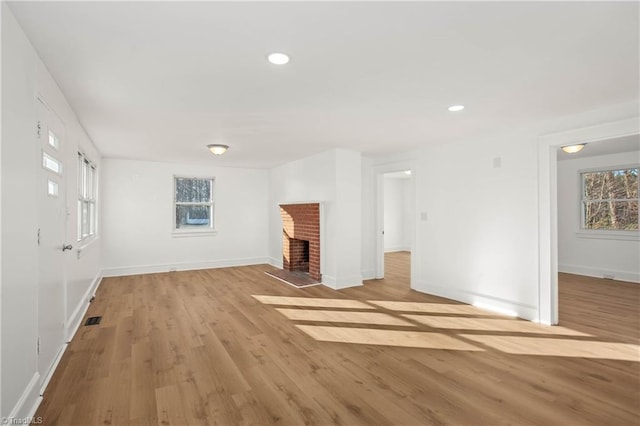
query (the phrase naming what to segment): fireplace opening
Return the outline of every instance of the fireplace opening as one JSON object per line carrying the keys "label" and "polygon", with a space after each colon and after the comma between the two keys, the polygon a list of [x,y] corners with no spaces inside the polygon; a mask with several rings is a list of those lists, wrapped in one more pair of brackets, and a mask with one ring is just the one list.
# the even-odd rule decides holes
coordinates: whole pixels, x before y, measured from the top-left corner
{"label": "fireplace opening", "polygon": [[309,240],[294,239],[290,239],[290,270],[295,271],[309,272]]}

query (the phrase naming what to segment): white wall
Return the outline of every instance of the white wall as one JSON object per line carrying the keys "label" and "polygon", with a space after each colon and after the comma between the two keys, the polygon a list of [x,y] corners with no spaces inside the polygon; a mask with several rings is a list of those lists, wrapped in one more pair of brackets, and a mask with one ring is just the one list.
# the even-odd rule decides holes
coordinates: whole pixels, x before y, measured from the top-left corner
{"label": "white wall", "polygon": [[[471,303],[484,303],[499,308],[517,312],[521,317],[534,319],[537,311],[537,207],[535,195],[537,191],[536,160],[536,139],[534,135],[514,134],[480,141],[469,141],[427,148],[423,150],[416,166],[417,194],[416,204],[420,219],[417,224],[416,260],[417,274],[415,289]],[[500,158],[501,168],[493,167],[496,156]],[[426,220],[422,220],[422,214],[426,214]]]}
{"label": "white wall", "polygon": [[[2,210],[2,234],[1,367],[1,416],[24,417],[32,413],[39,396],[36,346],[38,337],[37,318],[38,260],[37,239],[38,219],[38,195],[39,152],[36,138],[37,108],[37,97],[41,96],[61,119],[65,127],[67,149],[63,159],[68,171],[75,170],[75,153],[79,148],[88,153],[100,168],[100,156],[78,122],[62,93],[15,20],[6,3],[2,3],[2,204],[20,207]],[[101,259],[99,243],[95,241],[79,260],[76,251],[67,255],[65,291],[65,322],[66,334],[69,338],[88,305],[86,297],[98,282]],[[67,208],[70,212],[67,241],[75,243],[75,209],[76,179],[74,173],[66,173]]]}
{"label": "white wall", "polygon": [[640,243],[637,239],[633,240],[594,238],[579,232],[580,228],[580,170],[614,166],[636,165],[640,164],[640,151],[558,161],[558,255],[559,271],[603,278],[604,275],[613,275],[615,279],[629,281],[640,282]]}
{"label": "white wall", "polygon": [[375,190],[374,160],[366,157],[362,157],[362,174],[361,178],[362,192],[362,208],[361,227],[362,241],[361,248],[362,252],[361,257],[363,279],[374,279],[376,276],[376,266],[375,262],[376,256],[376,227]]}
{"label": "white wall", "polygon": [[323,283],[333,288],[342,288],[362,284],[362,234],[361,219],[363,214],[361,200],[362,161],[360,153],[344,150],[332,150],[283,165],[270,170],[269,177],[269,255],[271,264],[282,267],[282,223],[279,210],[279,203],[321,202],[321,270]]}
{"label": "white wall", "polygon": [[410,208],[410,179],[384,177],[384,252],[406,251],[410,250],[410,221],[412,216]]}
{"label": "white wall", "polygon": [[[103,164],[103,228],[109,231],[103,237],[104,275],[109,276],[156,272],[166,272],[172,269],[180,270],[267,263],[267,216],[268,174],[267,170],[233,168],[111,159],[104,159]],[[172,234],[174,176],[214,177],[214,227],[218,233],[190,236],[176,236]]]}
{"label": "white wall", "polygon": [[3,1],[2,8],[2,180],[3,207],[9,203],[21,209],[4,209],[2,217],[2,321],[2,412],[0,416],[8,416],[16,405],[36,373],[37,356],[36,352],[37,328],[36,304],[38,275],[37,262],[38,251],[36,238],[37,226],[36,168],[37,148],[34,136],[37,84],[37,58],[29,43]]}

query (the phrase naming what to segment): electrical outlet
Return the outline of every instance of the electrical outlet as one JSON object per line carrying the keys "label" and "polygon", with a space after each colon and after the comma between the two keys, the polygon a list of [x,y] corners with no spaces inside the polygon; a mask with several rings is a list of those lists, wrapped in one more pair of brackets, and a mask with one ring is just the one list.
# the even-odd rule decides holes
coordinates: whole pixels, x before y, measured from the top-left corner
{"label": "electrical outlet", "polygon": [[603,278],[606,279],[614,280],[613,279],[615,278],[613,274],[603,274]]}
{"label": "electrical outlet", "polygon": [[171,268],[170,267],[169,272],[175,272],[178,270],[175,268]]}

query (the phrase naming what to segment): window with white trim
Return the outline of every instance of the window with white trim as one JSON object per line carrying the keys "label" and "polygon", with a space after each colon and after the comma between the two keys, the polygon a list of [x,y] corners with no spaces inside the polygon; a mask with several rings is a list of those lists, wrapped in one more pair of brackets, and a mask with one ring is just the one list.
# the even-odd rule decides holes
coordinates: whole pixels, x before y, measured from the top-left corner
{"label": "window with white trim", "polygon": [[205,178],[183,177],[174,176],[174,232],[205,232],[214,230],[214,205],[213,194],[214,178]]}
{"label": "window with white trim", "polygon": [[96,206],[96,195],[97,175],[96,166],[83,154],[79,152],[77,157],[78,177],[77,223],[77,238],[79,242],[97,234],[96,233],[97,211]]}
{"label": "window with white trim", "polygon": [[620,167],[594,171],[587,171],[581,172],[582,193],[581,202],[581,227],[585,230],[637,231],[639,227],[638,204],[639,183],[638,174],[638,166],[632,167]]}

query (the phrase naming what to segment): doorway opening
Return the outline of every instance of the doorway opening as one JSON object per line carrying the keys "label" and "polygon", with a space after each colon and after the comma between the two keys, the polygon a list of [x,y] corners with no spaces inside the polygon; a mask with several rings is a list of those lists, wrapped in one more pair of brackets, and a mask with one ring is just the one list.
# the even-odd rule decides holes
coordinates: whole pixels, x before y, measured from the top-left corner
{"label": "doorway opening", "polygon": [[381,185],[382,207],[382,229],[381,236],[382,242],[381,246],[383,258],[382,278],[390,285],[409,288],[411,284],[411,248],[413,237],[413,231],[414,203],[412,173],[411,169],[383,173]]}
{"label": "doorway opening", "polygon": [[637,119],[633,118],[552,134],[545,135],[539,137],[538,153],[538,176],[539,254],[538,322],[549,325],[558,324],[559,319],[558,302],[559,298],[558,287],[558,276],[559,266],[558,250],[559,246],[558,235],[558,148],[569,145],[582,144],[593,144],[600,141],[605,145],[618,138],[636,135],[640,133]]}
{"label": "doorway opening", "polygon": [[[639,188],[638,173],[640,162],[640,135],[636,134],[591,142],[585,145],[581,151],[569,154],[557,148],[557,183],[558,301],[558,322],[564,323],[564,312],[571,318],[572,297],[579,291],[585,302],[594,307],[593,312],[601,313],[607,308],[601,305],[607,293],[611,298],[624,291],[625,281],[640,282],[640,271],[638,265],[638,193]],[[580,291],[591,286],[590,291]]]}

